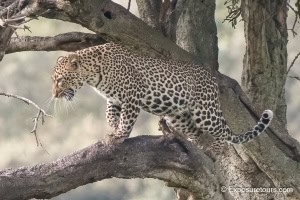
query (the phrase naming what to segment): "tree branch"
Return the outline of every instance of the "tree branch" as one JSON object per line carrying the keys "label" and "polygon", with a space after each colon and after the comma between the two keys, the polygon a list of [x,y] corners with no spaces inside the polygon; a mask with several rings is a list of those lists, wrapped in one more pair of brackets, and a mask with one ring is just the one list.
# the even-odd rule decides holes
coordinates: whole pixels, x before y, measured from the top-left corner
{"label": "tree branch", "polygon": [[289,73],[291,69],[294,65],[294,64],[300,55],[300,53],[299,51],[292,61],[288,69],[286,74],[290,74]]}
{"label": "tree branch", "polygon": [[36,117],[33,118],[33,124],[34,122],[33,128],[31,132],[32,133],[34,133],[36,140],[37,146],[39,146],[44,147],[38,138],[37,133],[38,122],[41,118],[42,124],[43,124],[45,120],[43,119],[46,117],[52,117],[51,115],[47,114],[45,110],[44,110],[40,107],[34,102],[27,98],[12,94],[1,92],[0,91],[0,96],[3,95],[1,96],[11,97],[20,100],[29,105],[33,105],[34,107],[38,109],[38,113],[37,113]]}
{"label": "tree branch", "polygon": [[131,4],[131,0],[128,0],[128,3],[127,10],[130,11]]}
{"label": "tree branch", "polygon": [[6,8],[6,6],[2,9],[0,11],[0,16],[7,15],[8,12],[11,11],[15,10],[16,9],[18,5],[18,1],[16,1],[12,2],[9,6],[8,4]]}
{"label": "tree branch", "polygon": [[68,33],[60,34],[53,37],[25,36],[19,37],[13,37],[10,42],[7,48],[6,53],[11,53],[23,51],[54,51],[58,50],[69,51],[74,51],[92,46],[103,44],[107,42],[100,36],[96,34],[85,33],[79,32],[70,32]]}
{"label": "tree branch", "polygon": [[[177,58],[179,54],[182,60],[192,62],[190,61],[200,62],[197,58],[182,49],[177,47],[177,45],[170,41],[167,42],[166,38],[161,35],[161,33],[148,26],[134,15],[127,11],[127,9],[111,1],[98,0],[98,1],[89,0],[83,1],[76,0],[71,2],[67,0],[60,0],[40,1],[34,0],[22,10],[14,17],[20,17],[26,15],[33,15],[44,12],[46,10],[50,10],[43,17],[65,21],[79,24],[100,35],[105,40],[120,43],[130,48],[137,53],[158,57]],[[143,28],[143,32],[141,35],[141,26]]]}
{"label": "tree branch", "polygon": [[288,76],[289,78],[293,78],[299,81],[300,81],[300,77],[296,76]]}
{"label": "tree branch", "polygon": [[292,32],[294,38],[297,34],[296,30],[295,32],[295,27],[297,23],[299,20],[299,15],[300,17],[299,10],[296,10],[292,5],[291,7],[290,3],[287,3],[287,6],[294,12],[295,16],[294,22],[293,23],[292,28],[288,29],[289,30]]}
{"label": "tree branch", "polygon": [[[204,154],[200,152],[196,149],[188,142],[184,144],[188,151],[187,153],[177,139],[166,139],[162,136],[140,136],[126,140],[121,144],[109,145],[99,142],[56,161],[51,163],[40,164],[30,167],[23,167],[15,169],[7,169],[0,172],[0,196],[6,199],[51,198],[82,185],[113,177],[122,178],[156,178],[167,182],[174,187],[179,187],[186,188],[190,191],[196,192],[197,197],[203,197],[207,199],[224,199],[220,193],[212,161]],[[186,180],[193,180],[196,178],[198,182]]]}

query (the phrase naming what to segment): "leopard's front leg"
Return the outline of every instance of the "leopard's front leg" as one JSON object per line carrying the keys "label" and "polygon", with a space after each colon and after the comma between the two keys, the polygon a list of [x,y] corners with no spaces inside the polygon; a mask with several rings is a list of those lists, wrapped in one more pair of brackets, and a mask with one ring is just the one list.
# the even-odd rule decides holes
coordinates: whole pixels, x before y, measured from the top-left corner
{"label": "leopard's front leg", "polygon": [[136,105],[130,102],[131,101],[127,101],[121,104],[121,112],[118,125],[116,129],[113,133],[109,135],[109,138],[110,142],[115,143],[120,143],[124,141],[124,139],[128,138],[135,123],[137,118],[140,111],[140,108]]}
{"label": "leopard's front leg", "polygon": [[106,119],[110,127],[114,129],[114,131],[116,131],[118,127],[120,119],[121,109],[121,105],[119,104],[117,104],[112,101],[108,100],[107,103],[106,115]]}

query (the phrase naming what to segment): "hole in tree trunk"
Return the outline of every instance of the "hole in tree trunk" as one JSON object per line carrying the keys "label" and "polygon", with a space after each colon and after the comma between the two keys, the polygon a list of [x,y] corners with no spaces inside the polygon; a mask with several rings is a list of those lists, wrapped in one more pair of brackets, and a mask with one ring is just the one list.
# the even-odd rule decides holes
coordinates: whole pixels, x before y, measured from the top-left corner
{"label": "hole in tree trunk", "polygon": [[109,11],[105,11],[104,14],[105,17],[109,19],[112,19],[112,13]]}

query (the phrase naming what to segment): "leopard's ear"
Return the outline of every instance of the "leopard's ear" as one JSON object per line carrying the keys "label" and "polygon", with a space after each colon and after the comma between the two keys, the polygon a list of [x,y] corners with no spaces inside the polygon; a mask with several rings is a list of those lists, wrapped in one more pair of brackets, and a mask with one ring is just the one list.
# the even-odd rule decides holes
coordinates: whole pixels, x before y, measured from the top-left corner
{"label": "leopard's ear", "polygon": [[59,56],[57,59],[56,63],[57,61],[57,63],[61,61],[64,57],[65,56]]}
{"label": "leopard's ear", "polygon": [[74,53],[68,55],[69,65],[69,69],[73,70],[77,70],[78,69],[80,65],[79,64],[79,58],[78,54]]}

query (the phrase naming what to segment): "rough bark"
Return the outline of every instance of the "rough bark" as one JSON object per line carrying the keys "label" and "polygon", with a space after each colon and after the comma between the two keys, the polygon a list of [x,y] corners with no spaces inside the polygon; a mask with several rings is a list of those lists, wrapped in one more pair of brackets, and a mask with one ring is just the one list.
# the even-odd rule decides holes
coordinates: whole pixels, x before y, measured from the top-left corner
{"label": "rough bark", "polygon": [[198,64],[207,64],[213,69],[212,72],[218,69],[218,57],[217,34],[217,30],[215,21],[214,17],[215,9],[215,1],[206,1],[184,0],[175,0],[171,1],[164,1],[164,3],[161,10],[160,19],[162,30],[165,36],[169,37],[172,41],[176,42],[179,46],[190,53],[195,55],[198,59]]}
{"label": "rough bark", "polygon": [[16,0],[4,0],[0,2],[0,50],[0,63],[3,58],[5,54],[8,43],[9,44],[11,36],[12,36],[15,31],[15,29],[18,27],[14,26],[14,25],[20,21],[18,20],[14,21],[14,20],[9,22],[6,20],[10,20],[10,18],[14,16],[20,9],[22,9],[25,4],[20,2]]}
{"label": "rough bark", "polygon": [[[251,143],[239,146],[231,146],[225,150],[224,154],[213,168],[210,161],[201,156],[193,163],[199,171],[192,171],[194,175],[190,179],[185,166],[176,165],[179,170],[173,173],[171,177],[183,177],[182,182],[160,178],[174,168],[174,165],[166,165],[163,172],[157,177],[169,182],[172,187],[185,187],[185,185],[192,185],[186,188],[194,194],[197,199],[204,198],[208,199],[215,194],[217,199],[261,199],[265,197],[277,199],[287,197],[287,194],[273,194],[234,193],[230,192],[219,195],[218,185],[248,187],[290,187],[294,189],[293,193],[289,194],[290,199],[300,197],[300,176],[299,172],[300,150],[299,143],[281,132],[282,127],[272,127],[267,133],[271,136],[263,135]],[[194,56],[181,49],[172,42],[131,14],[125,9],[110,1],[94,1],[90,0],[82,1],[52,0],[54,1],[32,1],[25,9],[20,11],[19,16],[42,12],[51,9],[43,16],[53,19],[53,18],[80,24],[95,32],[105,39],[121,43],[127,47],[140,53],[154,56],[171,58],[177,60],[200,63]],[[253,124],[257,116],[251,104],[237,82],[219,73],[216,73],[219,84],[222,108],[226,119],[233,131],[237,133],[242,132]],[[65,191],[60,191],[60,181],[76,177],[76,171],[72,172],[72,169],[81,167],[85,157],[77,157],[81,151],[61,160],[41,166],[44,167],[57,166],[58,161],[70,167],[60,171],[59,176],[53,183],[51,179],[44,179],[43,185],[50,184],[56,195]],[[134,149],[144,145],[153,144],[148,140],[140,140],[136,138],[129,140],[131,145],[125,143],[115,148],[128,153],[119,158],[125,160],[118,160],[123,164],[129,162],[133,164],[127,157],[140,155],[141,149]],[[3,186],[9,184],[9,180],[18,180],[18,173],[30,178],[31,171],[26,168],[0,171]],[[133,176],[131,168],[123,169],[127,174],[121,174],[114,165],[109,165],[112,171],[109,177],[131,178],[136,177],[147,177],[140,174]],[[39,189],[40,198],[47,198],[49,187]],[[217,179],[201,173],[201,168],[210,171],[216,175]],[[26,188],[26,193],[37,192],[35,187],[26,187],[23,181],[19,184]],[[86,179],[77,179],[78,181],[72,188],[86,184]],[[147,158],[140,156],[136,163],[147,163]],[[111,148],[107,146],[96,146],[106,153]],[[188,146],[189,153],[198,152],[197,156],[202,155],[201,150],[195,151]],[[159,159],[162,155],[152,153],[153,159]],[[50,174],[46,171],[41,171],[41,178]],[[164,142],[154,146],[158,148],[164,148]],[[39,171],[40,164],[30,169]],[[110,159],[106,159],[102,164],[108,163],[113,164]],[[81,150],[88,155],[94,153],[87,150]],[[14,193],[22,195],[20,190],[15,189]],[[94,160],[90,167],[97,165],[97,161]],[[156,173],[154,166],[151,173]],[[67,172],[74,173],[72,177]],[[53,170],[53,177],[57,176]],[[211,193],[213,187],[216,191]],[[135,147],[128,151],[131,146]],[[68,176],[64,177],[65,172]],[[22,180],[26,182],[27,178]]]}
{"label": "rough bark", "polygon": [[141,19],[145,22],[151,27],[156,28],[154,29],[160,30],[160,19],[159,19],[162,2],[161,0],[136,0],[137,4],[139,13]]}
{"label": "rough bark", "polygon": [[0,25],[0,61],[2,60],[5,54],[6,49],[9,42],[10,38],[12,35],[14,31],[12,28],[8,27],[1,27]]}
{"label": "rough bark", "polygon": [[[15,169],[8,169],[0,172],[0,196],[5,199],[14,199],[49,198],[53,197],[82,185],[113,177],[122,178],[156,178],[168,182],[169,185],[186,188],[194,192],[198,199],[202,198],[209,199],[223,199],[218,187],[219,187],[215,174],[214,166],[211,160],[204,154],[199,151],[186,142],[183,149],[181,142],[176,139],[168,139],[161,136],[141,136],[125,140],[123,144],[107,145],[100,142],[51,163],[40,164],[32,167],[23,167]],[[194,181],[195,175],[200,176],[199,182]],[[200,180],[210,179],[210,182]]]}
{"label": "rough bark", "polygon": [[68,32],[70,33],[60,34],[53,37],[26,36],[13,37],[8,45],[6,50],[6,54],[18,52],[23,51],[55,51],[59,50],[68,51],[74,51],[85,48],[102,44],[107,43],[103,38],[95,34],[84,33],[76,32]]}
{"label": "rough bark", "polygon": [[[299,171],[299,163],[291,161],[276,145],[276,139],[274,139],[268,130],[269,137],[266,135],[262,135],[253,142],[242,145],[231,146],[228,151],[225,151],[223,156],[217,169],[220,169],[221,184],[227,186],[237,186],[242,188],[253,187],[285,187],[282,185],[295,185],[300,180]],[[249,113],[239,112],[233,112],[232,107],[237,110],[246,108],[240,100],[235,98],[236,92],[231,88],[225,88],[221,87],[221,100],[223,112],[228,123],[232,130],[236,133],[240,133],[245,131],[245,127],[249,127],[254,122],[249,115]],[[236,199],[277,199],[282,199],[286,198],[290,199],[299,198],[299,188],[297,185],[297,193],[291,195],[289,194],[263,193],[229,193]],[[282,128],[278,128],[279,133]],[[286,195],[290,195],[289,198]]]}
{"label": "rough bark", "polygon": [[181,14],[186,0],[171,0],[173,1],[167,0],[166,2],[165,0],[162,6],[160,18],[161,22],[162,31],[165,36],[169,37],[172,41],[176,42],[176,32],[178,20]]}
{"label": "rough bark", "polygon": [[176,30],[176,43],[181,47],[187,51],[197,56],[200,60],[202,64],[206,64],[210,66],[214,71],[218,69],[218,55],[217,30],[214,16],[215,10],[215,1],[203,1],[189,0],[185,0],[183,4],[181,13],[178,20]]}
{"label": "rough bark", "polygon": [[270,108],[274,111],[279,122],[286,128],[286,117],[285,86],[287,67],[287,46],[288,38],[286,21],[287,15],[287,4],[286,0],[256,0],[252,1],[246,0],[242,2],[243,18],[245,27],[246,51],[244,58],[244,65],[242,79],[242,84],[243,88],[255,106],[259,109]]}

